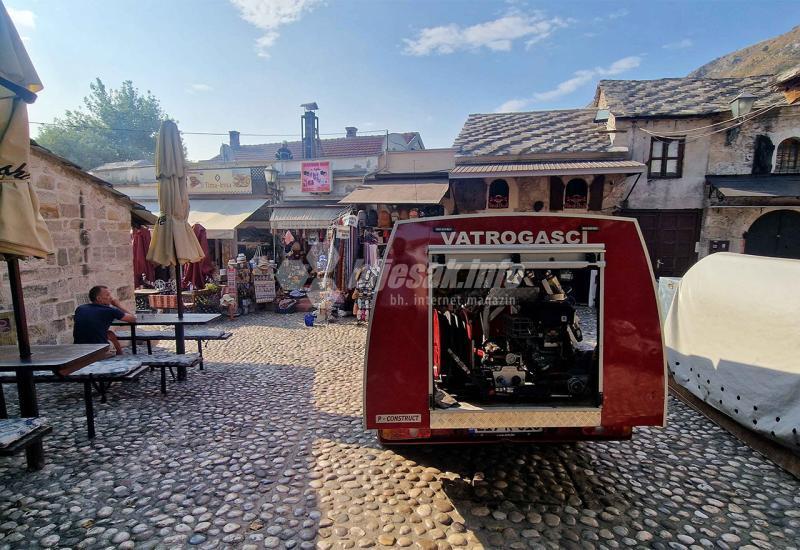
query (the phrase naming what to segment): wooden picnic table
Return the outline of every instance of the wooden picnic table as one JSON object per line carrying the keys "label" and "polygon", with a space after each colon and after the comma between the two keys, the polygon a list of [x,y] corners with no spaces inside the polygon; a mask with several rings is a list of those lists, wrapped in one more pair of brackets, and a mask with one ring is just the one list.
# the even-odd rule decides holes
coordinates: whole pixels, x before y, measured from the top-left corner
{"label": "wooden picnic table", "polygon": [[[176,354],[185,354],[185,349],[184,326],[203,325],[208,323],[221,317],[221,314],[184,313],[181,318],[177,313],[144,313],[136,315],[136,320],[133,324],[122,321],[114,321],[113,326],[129,326],[131,331],[132,354],[137,354],[137,347],[135,330],[137,326],[152,326],[161,325],[174,326],[175,330],[176,344]],[[185,367],[178,367],[178,380],[184,380],[186,376],[186,371]]]}
{"label": "wooden picnic table", "polygon": [[[31,345],[31,357],[21,358],[18,346],[0,346],[0,372],[16,372],[16,377],[21,417],[39,417],[39,412],[33,375],[34,371],[49,370],[60,375],[67,375],[105,357],[108,349],[108,344],[73,344],[69,345]],[[27,448],[26,455],[29,469],[37,470],[44,466],[44,455],[41,441]],[[0,411],[5,411],[4,397],[0,391],[0,399],[4,399],[0,406]]]}

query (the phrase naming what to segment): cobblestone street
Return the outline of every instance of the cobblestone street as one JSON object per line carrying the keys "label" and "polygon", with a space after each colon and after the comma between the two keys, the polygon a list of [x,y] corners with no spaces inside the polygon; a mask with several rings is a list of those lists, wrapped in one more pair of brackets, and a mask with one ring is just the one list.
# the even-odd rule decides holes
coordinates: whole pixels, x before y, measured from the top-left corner
{"label": "cobblestone street", "polygon": [[[68,547],[73,548],[347,548],[398,547],[596,548],[641,547],[668,548],[796,548],[800,539],[800,483],[683,404],[671,399],[668,429],[638,429],[632,441],[530,446],[509,445],[383,450],[361,424],[362,363],[366,328],[351,323],[305,328],[301,314],[254,314],[227,324],[235,334],[228,342],[211,342],[206,351],[206,371],[191,371],[187,382],[170,384],[167,397],[159,395],[157,373],[147,374],[139,383],[113,387],[107,404],[96,404],[98,435],[94,442],[87,441],[81,385],[38,385],[40,408],[55,428],[45,440],[47,466],[42,472],[26,473],[24,456],[0,459],[0,548]],[[16,403],[15,389],[5,387],[8,403]]]}

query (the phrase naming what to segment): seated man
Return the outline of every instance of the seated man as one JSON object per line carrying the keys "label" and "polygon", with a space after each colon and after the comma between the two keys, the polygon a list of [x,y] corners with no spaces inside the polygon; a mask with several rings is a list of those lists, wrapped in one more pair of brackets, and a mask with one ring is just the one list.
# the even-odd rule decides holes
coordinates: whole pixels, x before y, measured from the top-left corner
{"label": "seated man", "polygon": [[118,341],[110,329],[113,320],[121,320],[125,322],[135,322],[136,317],[125,309],[111,294],[106,286],[98,285],[90,289],[89,294],[90,303],[79,306],[75,311],[73,336],[75,344],[108,344],[112,342],[117,353],[121,355],[122,351]]}

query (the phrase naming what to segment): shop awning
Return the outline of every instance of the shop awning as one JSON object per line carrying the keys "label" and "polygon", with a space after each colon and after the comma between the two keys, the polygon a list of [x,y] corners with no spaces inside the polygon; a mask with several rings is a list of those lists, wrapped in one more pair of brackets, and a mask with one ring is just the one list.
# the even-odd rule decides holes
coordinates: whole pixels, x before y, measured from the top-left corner
{"label": "shop awning", "polygon": [[370,182],[358,187],[339,202],[343,204],[439,204],[448,190],[450,184],[446,181],[414,182],[394,180],[390,182]]}
{"label": "shop awning", "polygon": [[544,161],[516,163],[469,164],[457,165],[450,172],[451,177],[456,178],[511,177],[534,176],[569,175],[622,174],[645,173],[646,165],[638,161],[626,160],[587,160],[585,161]]}
{"label": "shop awning", "polygon": [[760,176],[756,175],[736,176],[706,176],[707,180],[720,199],[800,199],[800,175],[766,175]]}
{"label": "shop awning", "polygon": [[[235,239],[235,228],[266,203],[267,199],[190,199],[189,224],[200,223],[205,228],[209,239]],[[137,200],[152,212],[157,213],[159,209],[158,202]]]}
{"label": "shop awning", "polygon": [[327,229],[346,209],[339,205],[326,206],[290,207],[274,207],[272,210],[269,223],[271,229]]}

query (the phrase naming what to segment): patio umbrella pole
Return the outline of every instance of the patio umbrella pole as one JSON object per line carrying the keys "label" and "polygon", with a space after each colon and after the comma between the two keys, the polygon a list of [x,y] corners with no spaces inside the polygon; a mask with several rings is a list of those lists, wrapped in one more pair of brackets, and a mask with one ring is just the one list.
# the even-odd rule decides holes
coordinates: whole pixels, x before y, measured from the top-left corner
{"label": "patio umbrella pole", "polygon": [[[184,312],[184,304],[182,298],[182,273],[180,261],[178,257],[177,250],[175,250],[175,256],[176,262],[175,266],[176,282],[176,297],[178,318],[183,320]],[[185,334],[183,324],[178,323],[175,327],[176,349],[176,354],[185,354]],[[177,374],[178,380],[186,380],[186,367],[178,367],[178,373]]]}
{"label": "patio umbrella pole", "polygon": [[18,258],[13,256],[7,256],[8,271],[11,291],[20,358],[25,359],[30,358],[31,354],[28,329],[23,294]]}
{"label": "patio umbrella pole", "polygon": [[[31,356],[31,352],[19,265],[19,259],[14,256],[6,256],[18,343],[20,358],[28,360]],[[33,380],[33,372],[29,369],[18,369],[16,372],[20,417],[39,417],[35,386]],[[26,448],[26,457],[29,470],[38,470],[44,466],[44,454],[42,442],[40,441]]]}

